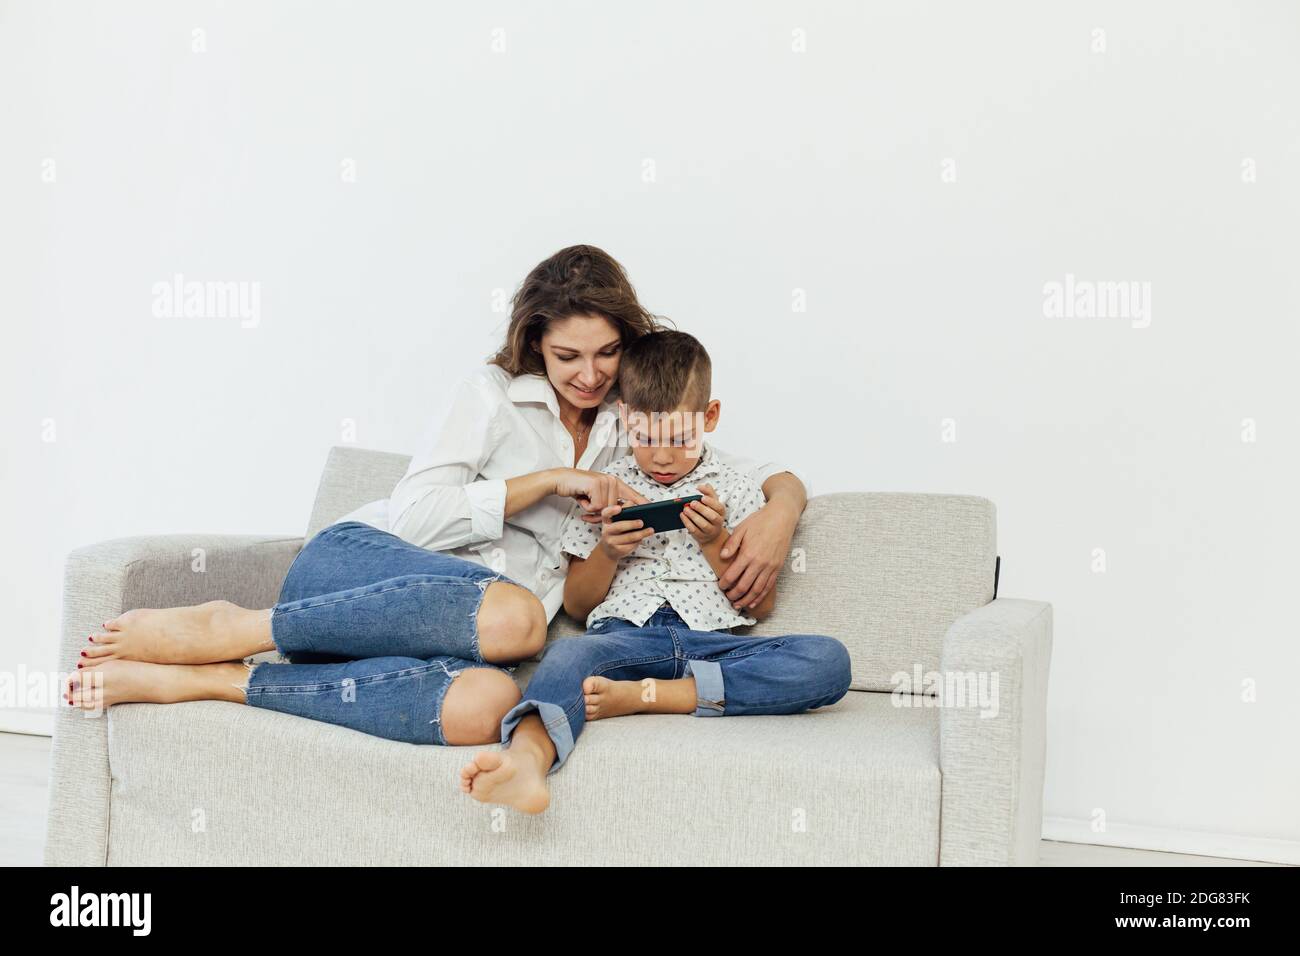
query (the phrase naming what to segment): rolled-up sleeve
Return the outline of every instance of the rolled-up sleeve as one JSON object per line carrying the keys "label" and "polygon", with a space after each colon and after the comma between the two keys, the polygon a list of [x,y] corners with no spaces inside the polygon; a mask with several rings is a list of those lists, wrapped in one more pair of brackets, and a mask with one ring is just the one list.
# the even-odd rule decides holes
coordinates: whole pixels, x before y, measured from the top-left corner
{"label": "rolled-up sleeve", "polygon": [[390,497],[390,532],[414,544],[438,551],[499,540],[504,533],[506,480],[482,478],[482,469],[498,442],[496,413],[501,404],[491,392],[492,386],[474,375],[456,385],[447,415],[426,439],[424,451],[416,455]]}
{"label": "rolled-up sleeve", "polygon": [[[773,475],[785,472],[795,473],[792,469],[780,463],[772,462],[761,462],[755,459],[733,455],[720,449],[715,445],[711,445],[714,455],[722,462],[750,477],[760,487]],[[812,490],[806,478],[796,474],[795,476],[803,483],[807,497],[812,498]]]}
{"label": "rolled-up sleeve", "polygon": [[502,536],[504,528],[504,511],[507,492],[506,480],[502,479],[483,479],[466,485],[464,489],[469,502],[471,525],[471,542],[494,541]]}

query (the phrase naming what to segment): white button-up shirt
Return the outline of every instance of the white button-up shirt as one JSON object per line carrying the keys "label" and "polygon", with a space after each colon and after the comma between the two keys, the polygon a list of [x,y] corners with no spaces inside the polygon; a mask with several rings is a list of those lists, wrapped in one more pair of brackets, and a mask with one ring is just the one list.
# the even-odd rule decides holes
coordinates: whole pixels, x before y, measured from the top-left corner
{"label": "white button-up shirt", "polygon": [[[551,495],[512,516],[505,518],[506,480],[549,468],[568,467],[597,471],[630,452],[618,422],[616,385],[599,407],[583,454],[575,465],[573,440],[561,421],[558,398],[545,375],[511,375],[494,364],[474,370],[454,388],[449,411],[428,436],[389,498],[371,502],[338,520],[364,522],[424,548],[468,559],[499,571],[528,588],[543,602],[550,620],[562,606],[568,560],[559,543],[567,516],[581,509],[573,499]],[[714,454],[761,486],[771,475],[790,470],[781,464],[734,457],[714,447]]]}
{"label": "white button-up shirt", "polygon": [[[657,533],[641,540],[632,552],[620,559],[606,599],[589,613],[586,624],[589,629],[605,617],[623,618],[641,627],[666,600],[692,630],[709,631],[754,624],[757,620],[737,613],[719,586],[717,576],[697,540],[685,529]],[[619,478],[652,502],[700,494],[699,485],[710,484],[725,509],[724,524],[728,533],[766,503],[760,486],[745,474],[719,460],[710,445],[705,441],[694,468],[670,485],[663,485],[642,471],[631,453],[603,470]],[[562,537],[561,550],[586,560],[597,546],[603,529],[574,515],[567,520]]]}

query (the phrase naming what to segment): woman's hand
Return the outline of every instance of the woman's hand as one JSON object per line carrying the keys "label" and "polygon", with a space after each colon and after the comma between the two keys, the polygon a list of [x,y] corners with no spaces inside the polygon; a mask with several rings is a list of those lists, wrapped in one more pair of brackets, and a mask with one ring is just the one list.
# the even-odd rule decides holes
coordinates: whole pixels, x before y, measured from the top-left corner
{"label": "woman's hand", "polygon": [[602,535],[598,546],[607,557],[616,562],[632,552],[641,540],[655,533],[654,528],[643,528],[644,521],[640,519],[614,521],[622,506],[616,504],[604,508],[601,513],[602,525]]}
{"label": "woman's hand", "polygon": [[620,498],[627,505],[648,503],[646,499],[615,476],[601,473],[571,468],[556,469],[555,495],[576,498],[583,511],[582,517],[591,523],[602,522],[604,509],[612,505],[618,505]]}
{"label": "woman's hand", "polygon": [[737,555],[718,583],[736,610],[756,607],[775,586],[778,575],[785,562],[800,515],[777,502],[769,501],[764,507],[741,522],[731,534],[721,553],[724,559]]}
{"label": "woman's hand", "polygon": [[687,502],[682,511],[682,521],[687,530],[702,547],[716,540],[724,530],[725,506],[717,497],[715,490],[709,484],[699,485],[698,490],[703,497],[698,501]]}

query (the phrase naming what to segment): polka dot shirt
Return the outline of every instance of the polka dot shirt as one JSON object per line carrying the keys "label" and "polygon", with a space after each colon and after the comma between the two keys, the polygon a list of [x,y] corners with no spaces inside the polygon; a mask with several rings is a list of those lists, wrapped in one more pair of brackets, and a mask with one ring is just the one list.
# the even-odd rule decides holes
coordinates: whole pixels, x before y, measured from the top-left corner
{"label": "polka dot shirt", "polygon": [[[590,628],[602,618],[622,618],[641,626],[667,601],[692,630],[711,631],[755,623],[755,619],[737,613],[718,584],[718,579],[697,541],[686,529],[654,534],[640,541],[634,551],[621,559],[605,600],[590,613],[585,624]],[[710,484],[725,507],[724,525],[729,532],[764,505],[763,491],[750,477],[719,461],[706,441],[696,467],[667,487],[641,471],[632,453],[612,463],[601,471],[616,476],[651,502],[699,494],[698,485]],[[576,505],[564,525],[561,537],[561,550],[585,560],[595,549],[601,536],[601,525],[583,521]]]}

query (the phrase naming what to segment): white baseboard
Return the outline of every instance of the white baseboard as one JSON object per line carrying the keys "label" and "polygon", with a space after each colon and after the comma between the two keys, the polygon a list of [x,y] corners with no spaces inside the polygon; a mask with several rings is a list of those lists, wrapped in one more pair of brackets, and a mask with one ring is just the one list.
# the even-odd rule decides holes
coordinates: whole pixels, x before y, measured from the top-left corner
{"label": "white baseboard", "polygon": [[1105,832],[1094,832],[1090,820],[1052,817],[1043,820],[1043,839],[1063,842],[1137,849],[1231,859],[1300,865],[1300,841],[1262,838],[1184,830],[1108,823]]}
{"label": "white baseboard", "polygon": [[31,708],[0,708],[0,732],[53,736],[55,715],[47,710]]}

